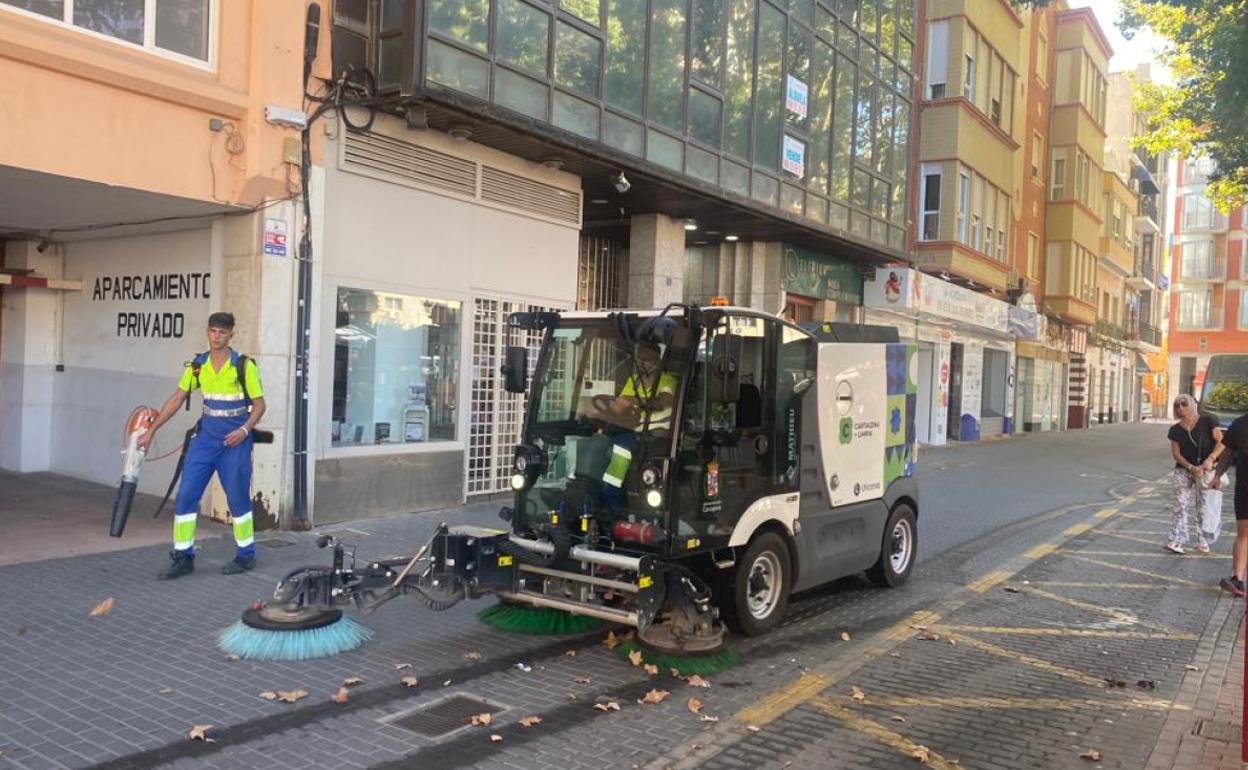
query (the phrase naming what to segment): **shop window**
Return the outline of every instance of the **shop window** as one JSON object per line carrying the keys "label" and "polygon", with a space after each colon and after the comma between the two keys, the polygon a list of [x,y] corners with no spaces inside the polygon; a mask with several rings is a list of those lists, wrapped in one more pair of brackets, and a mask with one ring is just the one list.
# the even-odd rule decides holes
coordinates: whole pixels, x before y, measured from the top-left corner
{"label": "shop window", "polygon": [[393,293],[339,287],[337,295],[331,436],[334,447],[456,441],[459,388],[460,303]]}
{"label": "shop window", "polygon": [[429,12],[430,26],[432,30],[482,51],[487,50],[489,38],[489,0],[431,0]]}
{"label": "shop window", "polygon": [[56,21],[150,50],[168,53],[203,62],[210,60],[210,33],[211,7],[208,0],[0,0],[0,6],[14,7]]}

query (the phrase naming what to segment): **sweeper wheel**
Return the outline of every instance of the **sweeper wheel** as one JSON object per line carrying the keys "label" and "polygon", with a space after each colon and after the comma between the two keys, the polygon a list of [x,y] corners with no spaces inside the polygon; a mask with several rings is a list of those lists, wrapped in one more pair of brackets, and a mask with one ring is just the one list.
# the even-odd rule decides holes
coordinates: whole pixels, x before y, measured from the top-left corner
{"label": "sweeper wheel", "polygon": [[302,631],[322,628],[337,622],[341,619],[343,614],[341,610],[310,608],[289,609],[281,605],[266,605],[259,608],[247,609],[242,616],[242,622],[248,627],[269,631]]}

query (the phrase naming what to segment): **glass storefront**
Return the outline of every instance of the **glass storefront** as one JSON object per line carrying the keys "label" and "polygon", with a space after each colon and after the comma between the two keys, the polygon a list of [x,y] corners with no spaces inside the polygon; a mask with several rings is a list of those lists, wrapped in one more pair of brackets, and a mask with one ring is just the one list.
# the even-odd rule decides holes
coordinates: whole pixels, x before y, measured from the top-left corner
{"label": "glass storefront", "polygon": [[[380,91],[447,90],[484,101],[715,186],[724,191],[900,250],[904,246],[915,19],[913,0],[501,0],[428,0],[421,42],[423,81],[380,78]],[[367,26],[347,19],[335,8],[335,70],[365,66],[376,73],[385,33],[377,18],[368,39],[361,39]],[[412,0],[392,0],[383,4],[396,17]]]}
{"label": "glass storefront", "polygon": [[337,299],[331,437],[333,447],[449,441],[456,440],[456,417],[459,385],[460,303],[364,289],[338,288]]}

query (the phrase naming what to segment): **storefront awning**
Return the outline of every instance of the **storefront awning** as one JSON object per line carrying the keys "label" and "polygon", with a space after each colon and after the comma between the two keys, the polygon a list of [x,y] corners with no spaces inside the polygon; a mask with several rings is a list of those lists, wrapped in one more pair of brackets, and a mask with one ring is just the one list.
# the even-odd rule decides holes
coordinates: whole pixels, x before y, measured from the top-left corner
{"label": "storefront awning", "polygon": [[1141,354],[1137,352],[1135,355],[1135,369],[1138,374],[1149,374],[1152,370],[1145,357]]}

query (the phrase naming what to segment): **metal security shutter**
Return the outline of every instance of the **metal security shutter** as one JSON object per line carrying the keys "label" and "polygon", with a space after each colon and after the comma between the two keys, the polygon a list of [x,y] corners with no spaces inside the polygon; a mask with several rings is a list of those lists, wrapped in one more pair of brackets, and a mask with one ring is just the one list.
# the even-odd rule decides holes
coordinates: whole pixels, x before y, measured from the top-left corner
{"label": "metal security shutter", "polygon": [[[468,496],[509,491],[513,450],[519,441],[524,414],[524,395],[507,393],[500,370],[506,344],[506,319],[513,312],[535,312],[560,309],[489,297],[476,297],[473,304],[473,335],[470,431],[466,475]],[[536,363],[543,332],[527,332],[525,341],[529,349],[530,378]]]}

